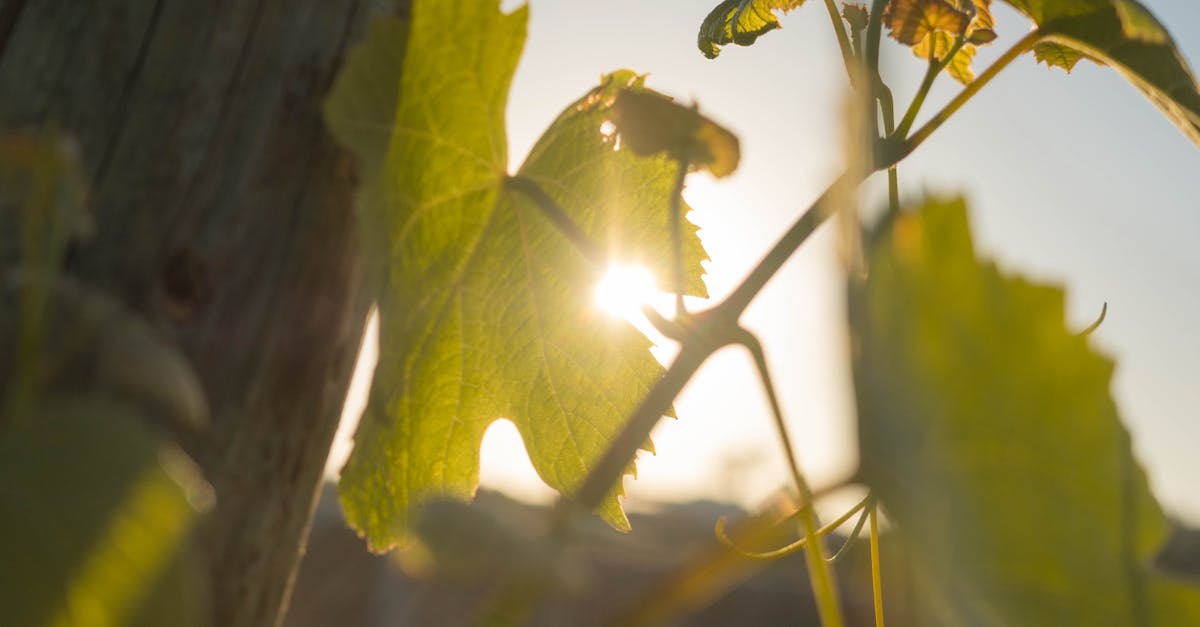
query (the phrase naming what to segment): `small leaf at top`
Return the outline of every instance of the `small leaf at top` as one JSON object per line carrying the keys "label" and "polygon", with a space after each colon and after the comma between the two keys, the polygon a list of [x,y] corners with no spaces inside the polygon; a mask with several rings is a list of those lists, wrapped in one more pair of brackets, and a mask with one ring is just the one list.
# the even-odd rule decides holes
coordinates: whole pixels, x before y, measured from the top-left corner
{"label": "small leaf at top", "polygon": [[[904,0],[889,19],[889,27],[895,22],[902,27],[912,29],[911,37],[917,37],[917,42],[909,44],[915,55],[923,59],[932,59],[936,62],[942,62],[958,42],[960,35],[965,40],[946,64],[945,71],[961,83],[968,84],[975,80],[972,65],[977,46],[987,44],[995,40],[994,21],[990,8],[990,0]],[[967,24],[963,29],[958,19],[944,19],[944,23],[948,28],[936,27],[936,17],[948,11],[953,15],[967,16]],[[900,38],[893,29],[893,36]]]}
{"label": "small leaf at top", "polygon": [[1071,2],[1051,2],[1043,0],[1005,0],[1034,20],[1045,37],[1034,47],[1037,60],[1070,71],[1081,57],[1111,66],[1142,91],[1195,143],[1200,147],[1200,89],[1190,67],[1161,23],[1137,0],[1075,0]]}
{"label": "small leaf at top", "polygon": [[613,106],[613,121],[622,141],[637,154],[647,156],[665,152],[679,160],[684,160],[693,165],[706,168],[717,178],[731,174],[737,167],[740,157],[739,142],[734,134],[701,115],[696,109],[677,104],[671,98],[649,91],[621,90]]}
{"label": "small leaf at top", "polygon": [[949,0],[893,0],[888,6],[883,17],[892,37],[905,45],[912,46],[922,42],[930,32],[941,31],[958,35],[964,34],[972,16],[965,10]]}
{"label": "small leaf at top", "polygon": [[781,26],[774,11],[787,12],[802,5],[805,0],[724,0],[711,11],[702,22],[698,37],[698,47],[707,58],[713,59],[719,55],[721,46],[732,43],[742,46],[748,46],[754,43],[758,37]]}
{"label": "small leaf at top", "polygon": [[854,368],[863,477],[879,497],[926,580],[919,586],[935,598],[916,601],[943,614],[935,624],[1000,626],[1129,625],[1169,627],[1200,624],[1200,591],[1155,573],[1148,563],[1165,540],[1168,525],[1135,458],[1110,393],[1113,364],[1090,348],[1086,339],[1064,325],[1063,290],[1001,273],[993,262],[976,258],[963,201],[928,202],[916,212],[899,214],[870,237],[868,278],[851,287],[850,309],[856,354]]}
{"label": "small leaf at top", "polygon": [[[470,499],[479,483],[479,445],[489,425],[503,416],[516,424],[536,472],[551,488],[574,490],[663,369],[648,351],[649,342],[629,324],[606,316],[593,305],[593,287],[605,268],[596,267],[529,198],[505,185],[509,170],[504,108],[525,35],[527,8],[503,15],[496,0],[414,1],[407,37],[396,36],[403,24],[373,28],[336,83],[324,110],[331,130],[369,166],[360,190],[359,209],[379,276],[380,356],[368,405],[355,436],[355,448],[342,474],[338,493],[348,520],[374,550],[385,550],[411,537],[412,508],[434,498]],[[670,267],[668,219],[677,165],[665,156],[646,159],[615,145],[600,132],[620,89],[644,90],[637,74],[623,69],[604,78],[602,84],[563,111],[537,143],[515,175],[538,185],[593,242],[620,262],[642,264],[662,277]],[[693,226],[684,235],[685,287],[689,294],[704,295],[700,263],[705,257]],[[617,499],[623,489],[617,484],[597,511],[614,528],[629,528]]]}
{"label": "small leaf at top", "polygon": [[[911,48],[913,52],[917,57],[926,58],[942,59],[953,49],[956,42],[956,36],[940,31],[931,32],[924,40]],[[945,71],[956,80],[965,85],[971,83],[975,77],[974,72],[971,66],[975,55],[975,45],[965,44],[959,48],[946,66]]]}

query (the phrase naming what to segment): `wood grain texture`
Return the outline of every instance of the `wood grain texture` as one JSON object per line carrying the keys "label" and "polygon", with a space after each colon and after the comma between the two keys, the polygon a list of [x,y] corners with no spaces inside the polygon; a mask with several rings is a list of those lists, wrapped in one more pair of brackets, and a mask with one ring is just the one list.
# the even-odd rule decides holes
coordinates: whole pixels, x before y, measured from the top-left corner
{"label": "wood grain texture", "polygon": [[95,235],[72,250],[69,273],[118,297],[179,345],[202,380],[213,414],[210,428],[183,441],[216,489],[218,505],[197,540],[210,562],[216,626],[241,627],[277,625],[289,593],[359,344],[368,304],[353,206],[356,165],[325,131],[319,107],[346,50],[363,31],[368,15],[382,4],[355,0],[130,0],[108,3],[72,0],[4,0],[0,5],[0,120],[3,129],[55,127],[76,137],[91,187]]}

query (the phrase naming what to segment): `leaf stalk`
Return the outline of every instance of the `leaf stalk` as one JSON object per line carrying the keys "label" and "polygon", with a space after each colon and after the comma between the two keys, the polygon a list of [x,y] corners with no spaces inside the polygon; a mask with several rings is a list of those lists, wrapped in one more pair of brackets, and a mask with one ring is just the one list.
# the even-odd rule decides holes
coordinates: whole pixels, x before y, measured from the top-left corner
{"label": "leaf stalk", "polygon": [[895,163],[907,157],[977,93],[1018,57],[1032,49],[1044,36],[1043,32],[1035,29],[1022,38],[953,98],[943,109],[936,114],[911,136],[902,142],[896,142],[896,150],[885,160]]}
{"label": "leaf stalk", "polygon": [[942,59],[938,59],[932,55],[933,45],[931,51],[928,67],[919,88],[909,106],[900,124],[889,136],[894,135],[899,138],[904,138],[915,122],[917,116],[938,76],[949,64],[965,43],[965,37],[960,35],[949,51]]}

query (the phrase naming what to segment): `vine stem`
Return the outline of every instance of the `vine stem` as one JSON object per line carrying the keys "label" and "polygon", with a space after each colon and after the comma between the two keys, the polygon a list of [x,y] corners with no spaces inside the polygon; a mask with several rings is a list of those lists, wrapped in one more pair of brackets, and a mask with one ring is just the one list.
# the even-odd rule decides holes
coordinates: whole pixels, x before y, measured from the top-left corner
{"label": "vine stem", "polygon": [[1044,33],[1036,29],[1023,37],[950,101],[946,106],[901,144],[898,152],[889,159],[892,163],[900,161],[917,148],[968,101],[1018,57],[1032,49],[1043,37]]}

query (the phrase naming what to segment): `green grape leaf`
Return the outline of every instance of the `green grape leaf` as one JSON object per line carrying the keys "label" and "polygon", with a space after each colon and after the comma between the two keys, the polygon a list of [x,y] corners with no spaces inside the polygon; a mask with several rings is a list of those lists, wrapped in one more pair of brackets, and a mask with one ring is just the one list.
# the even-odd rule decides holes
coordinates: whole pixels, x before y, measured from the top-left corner
{"label": "green grape leaf", "polygon": [[697,41],[700,51],[709,59],[715,59],[720,53],[720,47],[732,43],[742,46],[752,45],[758,37],[770,31],[782,27],[774,11],[788,12],[801,6],[805,0],[724,0],[707,15],[700,28]]}
{"label": "green grape leaf", "polygon": [[1035,48],[1036,59],[1050,66],[1070,71],[1081,57],[1111,66],[1142,91],[1195,143],[1200,147],[1200,90],[1192,71],[1167,31],[1145,7],[1135,0],[1075,0],[1071,2],[1052,2],[1048,0],[1005,0],[1035,20],[1044,37]]}
{"label": "green grape leaf", "polygon": [[1197,625],[1182,616],[1200,617],[1200,592],[1165,579],[1150,569],[1150,560],[1166,539],[1168,525],[1134,456],[1109,391],[1113,364],[1090,349],[1088,339],[1065,328],[1063,290],[1001,273],[993,263],[976,258],[963,201],[930,202],[915,213],[901,214],[877,230],[869,246],[870,276],[852,287],[850,308],[856,351],[854,365],[863,479],[876,491],[936,597],[927,604],[946,610],[945,624],[996,625]]}
{"label": "green grape leaf", "polygon": [[[1038,62],[1044,63],[1049,67],[1060,67],[1070,74],[1080,59],[1089,58],[1084,53],[1065,45],[1053,42],[1040,42],[1034,46],[1035,57]],[[1092,59],[1098,63],[1103,63]]]}
{"label": "green grape leaf", "polygon": [[702,115],[695,109],[676,104],[670,97],[643,90],[621,90],[613,106],[613,121],[622,141],[626,142],[634,153],[644,156],[666,153],[675,159],[685,160],[690,164],[708,169],[716,178],[728,176],[735,170],[740,159],[739,141],[734,134]]}
{"label": "green grape leaf", "polygon": [[[479,479],[479,446],[486,428],[501,416],[515,422],[539,476],[560,492],[574,489],[662,370],[647,350],[650,343],[627,323],[606,316],[593,305],[593,287],[601,272],[525,195],[506,186],[505,100],[524,40],[527,9],[502,15],[495,0],[414,3],[407,36],[398,36],[403,25],[376,26],[349,62],[326,104],[325,115],[335,136],[359,155],[366,171],[358,203],[379,275],[380,357],[368,406],[355,437],[355,448],[342,474],[339,495],[348,520],[376,551],[411,539],[411,508],[433,497],[471,498]],[[613,261],[643,264],[660,277],[670,268],[668,218],[677,165],[665,156],[641,158],[601,132],[621,89],[644,90],[643,77],[624,69],[605,77],[601,85],[567,108],[538,141],[516,175],[539,185]],[[705,257],[693,226],[684,235],[686,292],[704,296],[700,263]],[[597,512],[615,528],[628,529],[616,486]],[[371,129],[387,136],[387,144],[367,136]],[[389,104],[390,82],[399,82]]]}
{"label": "green grape leaf", "polygon": [[201,479],[197,470],[177,449],[162,444],[127,406],[102,396],[69,399],[61,395],[19,415],[6,415],[0,426],[0,551],[5,565],[0,571],[0,597],[7,625],[175,625],[190,627],[204,624],[206,596],[195,584],[200,576],[196,562],[183,559],[189,530],[212,500],[211,488]]}

